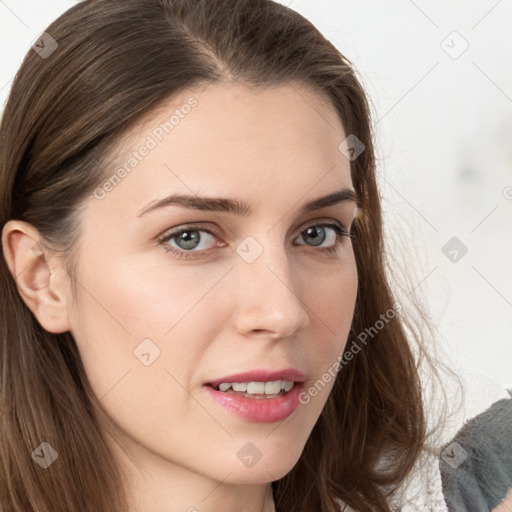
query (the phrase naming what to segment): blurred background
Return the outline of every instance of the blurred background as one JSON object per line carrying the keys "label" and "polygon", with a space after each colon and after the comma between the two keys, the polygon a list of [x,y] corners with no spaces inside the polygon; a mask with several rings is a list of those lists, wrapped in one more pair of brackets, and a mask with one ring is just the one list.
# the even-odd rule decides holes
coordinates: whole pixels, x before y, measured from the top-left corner
{"label": "blurred background", "polygon": [[[441,357],[465,379],[473,411],[466,409],[466,417],[505,395],[512,384],[512,0],[374,0],[281,0],[307,18],[355,65],[371,100],[377,154],[391,272],[398,278],[411,276],[404,286],[403,297],[425,301],[436,328]],[[13,78],[25,54],[53,20],[77,2],[66,0],[0,0],[0,101],[3,108]]]}

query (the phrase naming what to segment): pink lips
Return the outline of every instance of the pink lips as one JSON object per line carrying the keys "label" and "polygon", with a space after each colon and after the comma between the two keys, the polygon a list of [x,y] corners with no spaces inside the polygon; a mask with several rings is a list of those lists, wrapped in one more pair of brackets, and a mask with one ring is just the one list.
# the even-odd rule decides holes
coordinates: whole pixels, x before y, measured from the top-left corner
{"label": "pink lips", "polygon": [[[283,420],[292,414],[300,405],[299,396],[304,386],[305,377],[303,373],[298,370],[292,368],[279,371],[256,370],[232,375],[217,379],[206,384],[202,387],[214,402],[236,415],[249,422],[271,423]],[[276,380],[295,381],[294,387],[284,395],[276,398],[252,398],[230,393],[221,392],[215,389],[222,383],[239,382],[267,382]]]}

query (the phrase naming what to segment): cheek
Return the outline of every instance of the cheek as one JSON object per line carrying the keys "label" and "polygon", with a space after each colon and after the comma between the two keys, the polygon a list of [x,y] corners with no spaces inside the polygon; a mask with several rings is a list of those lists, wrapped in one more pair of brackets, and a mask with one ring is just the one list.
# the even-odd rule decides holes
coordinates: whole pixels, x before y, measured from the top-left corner
{"label": "cheek", "polygon": [[307,428],[312,428],[313,424],[308,423],[309,419],[316,421],[324,406],[334,385],[335,380],[340,367],[339,362],[345,349],[353,317],[358,287],[358,279],[355,261],[351,260],[346,266],[333,272],[328,278],[324,278],[318,286],[309,288],[306,302],[310,308],[310,317],[316,328],[311,332],[316,333],[314,343],[306,345],[308,352],[307,357],[314,369],[311,377],[305,384],[304,393],[301,397],[301,403],[306,407],[308,419],[305,423]]}
{"label": "cheek", "polygon": [[214,275],[192,281],[186,272],[180,272],[178,268],[149,268],[142,265],[136,268],[120,264],[104,266],[102,271],[82,273],[80,281],[87,284],[73,312],[73,335],[77,343],[85,370],[95,394],[118,425],[129,426],[130,432],[143,434],[158,429],[169,433],[193,414],[202,414],[194,403],[183,390],[189,388],[202,354],[208,343],[208,329],[218,316],[214,315],[215,305],[207,293],[219,278]]}
{"label": "cheek", "polygon": [[[155,265],[148,265],[144,262],[130,262],[129,260],[105,266],[98,272],[90,272],[82,277],[83,282],[86,282],[88,291],[85,295],[85,307],[80,307],[79,314],[85,313],[95,317],[101,315],[115,328],[119,328],[134,341],[151,336],[161,339],[171,336],[173,331],[180,328],[186,318],[194,315],[196,307],[215,284],[221,272],[199,272],[192,267],[186,268],[159,263]],[[99,326],[103,322],[93,322]]]}
{"label": "cheek", "polygon": [[219,322],[219,311],[222,307],[216,299],[222,287],[216,285],[224,273],[222,269],[200,272],[192,266],[187,268],[164,264],[150,265],[118,260],[116,264],[89,265],[79,277],[79,281],[83,284],[78,302],[73,309],[72,331],[80,350],[82,359],[91,379],[96,378],[99,393],[106,389],[129,369],[152,361],[151,366],[177,368],[184,376],[197,358],[197,354],[205,349],[205,334],[212,329],[212,323]]}
{"label": "cheek", "polygon": [[322,275],[317,281],[316,286],[308,286],[304,302],[307,304],[311,322],[316,324],[318,333],[323,331],[325,343],[320,345],[320,352],[325,353],[325,357],[336,357],[344,347],[350,328],[354,312],[358,286],[358,279],[355,261],[351,259],[333,270]]}

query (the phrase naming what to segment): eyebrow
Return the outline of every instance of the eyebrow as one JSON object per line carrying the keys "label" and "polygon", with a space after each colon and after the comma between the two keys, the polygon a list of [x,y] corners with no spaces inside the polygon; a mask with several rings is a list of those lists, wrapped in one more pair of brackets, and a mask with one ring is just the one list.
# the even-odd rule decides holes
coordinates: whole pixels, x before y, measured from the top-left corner
{"label": "eyebrow", "polygon": [[[217,212],[226,212],[247,217],[253,213],[253,208],[248,204],[235,199],[197,196],[178,194],[174,194],[150,203],[143,208],[137,217],[141,217],[154,210],[173,205],[177,205],[186,208],[195,210]],[[355,190],[345,188],[312,200],[304,204],[300,210],[300,214],[335,205],[342,202],[355,202],[359,205],[358,197]]]}

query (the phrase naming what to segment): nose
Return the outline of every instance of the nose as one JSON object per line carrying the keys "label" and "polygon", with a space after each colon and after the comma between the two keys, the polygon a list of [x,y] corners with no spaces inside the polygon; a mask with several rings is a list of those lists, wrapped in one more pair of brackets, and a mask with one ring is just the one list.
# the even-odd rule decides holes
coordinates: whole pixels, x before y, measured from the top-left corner
{"label": "nose", "polygon": [[301,276],[298,272],[294,272],[283,247],[271,249],[267,247],[258,258],[250,264],[241,259],[237,263],[233,277],[236,281],[237,293],[237,306],[235,316],[235,327],[240,334],[246,336],[254,336],[269,337],[275,340],[292,336],[295,332],[309,324],[310,318],[308,306],[300,295],[310,284],[306,282],[307,276]]}

